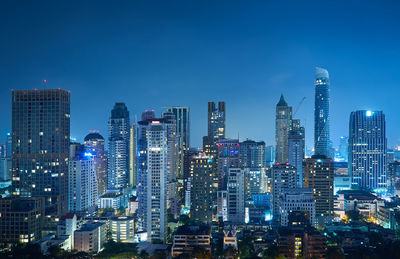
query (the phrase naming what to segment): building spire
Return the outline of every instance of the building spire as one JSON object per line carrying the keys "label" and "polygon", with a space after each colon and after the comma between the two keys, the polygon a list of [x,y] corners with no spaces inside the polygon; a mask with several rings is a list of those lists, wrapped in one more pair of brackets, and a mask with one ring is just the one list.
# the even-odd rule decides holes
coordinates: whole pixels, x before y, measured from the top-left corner
{"label": "building spire", "polygon": [[284,98],[283,94],[282,93],[279,101],[277,105],[278,106],[288,106],[288,105]]}

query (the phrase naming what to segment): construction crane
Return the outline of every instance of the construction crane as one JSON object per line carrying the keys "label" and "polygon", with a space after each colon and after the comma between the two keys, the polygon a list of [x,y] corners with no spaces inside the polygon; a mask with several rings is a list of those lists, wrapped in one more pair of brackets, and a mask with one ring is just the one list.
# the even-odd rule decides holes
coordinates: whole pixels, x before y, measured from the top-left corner
{"label": "construction crane", "polygon": [[303,97],[301,101],[299,103],[293,114],[293,118],[295,116],[299,109],[302,104],[306,98],[307,97]]}

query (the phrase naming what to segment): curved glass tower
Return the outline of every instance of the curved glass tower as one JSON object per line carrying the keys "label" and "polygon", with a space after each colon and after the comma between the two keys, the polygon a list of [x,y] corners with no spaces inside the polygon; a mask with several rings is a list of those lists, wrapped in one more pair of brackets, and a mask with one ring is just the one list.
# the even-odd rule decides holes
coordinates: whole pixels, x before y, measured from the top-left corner
{"label": "curved glass tower", "polygon": [[316,67],[315,86],[315,108],[314,135],[314,139],[315,155],[324,155],[329,158],[330,131],[329,124],[330,119],[329,110],[329,103],[330,99],[329,94],[329,75],[327,70],[322,68]]}

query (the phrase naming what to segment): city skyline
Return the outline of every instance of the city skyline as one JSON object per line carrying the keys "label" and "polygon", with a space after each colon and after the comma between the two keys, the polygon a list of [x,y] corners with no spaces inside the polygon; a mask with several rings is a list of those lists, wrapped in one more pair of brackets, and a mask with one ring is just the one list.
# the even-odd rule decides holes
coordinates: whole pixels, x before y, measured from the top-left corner
{"label": "city skyline", "polygon": [[[396,134],[396,129],[400,124],[400,120],[396,119],[397,67],[393,62],[399,54],[396,50],[399,37],[390,33],[397,27],[395,3],[384,5],[369,4],[363,5],[360,13],[351,13],[351,7],[357,3],[350,3],[348,9],[331,3],[324,13],[325,27],[315,24],[314,20],[323,17],[315,11],[322,6],[317,3],[306,7],[293,4],[293,8],[282,14],[283,6],[279,3],[244,5],[233,3],[227,7],[220,3],[213,3],[209,8],[199,7],[194,4],[171,4],[165,13],[160,6],[152,9],[146,4],[135,3],[130,7],[133,13],[114,7],[104,21],[100,18],[107,8],[102,5],[96,6],[87,19],[81,13],[91,6],[82,4],[81,9],[73,11],[67,4],[55,7],[51,3],[39,10],[36,6],[23,6],[16,15],[12,3],[6,4],[2,17],[8,21],[6,30],[11,35],[0,45],[9,52],[4,54],[0,76],[8,82],[1,89],[1,116],[5,122],[0,125],[1,143],[5,142],[3,138],[11,130],[10,89],[52,89],[60,87],[71,91],[71,136],[81,141],[90,130],[99,130],[101,134],[106,135],[108,114],[115,102],[126,102],[129,112],[138,116],[146,109],[155,109],[158,113],[163,111],[162,107],[183,106],[191,108],[191,145],[201,147],[202,136],[206,135],[207,109],[204,104],[209,101],[226,101],[226,126],[228,138],[240,136],[241,140],[248,138],[258,141],[265,141],[267,145],[274,145],[274,107],[282,92],[290,106],[295,109],[303,96],[307,96],[296,117],[305,122],[307,147],[313,147],[314,70],[317,65],[330,71],[331,89],[331,139],[336,147],[340,136],[347,136],[348,128],[347,122],[352,111],[359,110],[383,110],[387,116],[387,127],[388,147],[400,144],[400,139]],[[22,38],[33,39],[33,47],[22,50],[12,44]],[[29,25],[29,35],[23,28],[33,14],[44,17]],[[81,29],[71,30],[70,21],[83,24]],[[284,22],[287,17],[300,20],[299,24]],[[244,10],[253,15],[237,19]],[[145,23],[147,31],[135,25],[140,22]],[[333,19],[337,12],[343,15],[343,19]],[[346,49],[338,38],[351,40],[346,42]],[[65,30],[61,36],[57,31],[60,25]],[[190,11],[194,14],[190,18],[182,13]],[[86,53],[82,55],[74,49],[82,49]],[[246,127],[255,121],[258,127]],[[347,22],[352,25],[344,29],[342,25]],[[190,26],[186,27],[181,24],[186,20]],[[352,103],[347,103],[348,96],[352,96]],[[303,13],[293,11],[298,6]],[[87,112],[81,114],[82,104]],[[367,19],[373,12],[375,19]],[[111,25],[118,30],[111,33]],[[64,15],[58,16],[63,6]],[[218,18],[222,11],[225,19]],[[280,17],[273,13],[280,10]],[[234,105],[245,102],[250,105]],[[380,40],[390,37],[391,41]],[[119,19],[111,19],[119,14]],[[212,24],[217,29],[209,29]]]}

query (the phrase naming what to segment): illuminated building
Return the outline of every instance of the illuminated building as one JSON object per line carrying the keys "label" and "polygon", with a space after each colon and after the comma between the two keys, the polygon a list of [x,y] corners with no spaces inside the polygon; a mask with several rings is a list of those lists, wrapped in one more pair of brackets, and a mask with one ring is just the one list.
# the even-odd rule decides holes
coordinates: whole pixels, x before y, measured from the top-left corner
{"label": "illuminated building", "polygon": [[387,147],[385,114],[381,111],[371,111],[361,110],[352,112],[350,116],[349,131],[349,159],[348,163],[349,167],[349,173],[352,177],[352,184],[355,186],[366,189],[381,190],[386,190],[387,184],[387,156],[386,158]]}
{"label": "illuminated building", "polygon": [[20,197],[45,197],[47,210],[50,215],[62,215],[67,211],[68,207],[68,177],[67,179],[70,133],[70,92],[59,89],[53,90],[16,90],[12,91],[12,195]]}
{"label": "illuminated building", "polygon": [[271,145],[266,147],[266,164],[269,168],[270,167],[274,164],[275,164],[275,147]]}
{"label": "illuminated building", "polygon": [[256,142],[251,140],[245,140],[247,141],[240,142],[239,150],[241,167],[246,168],[260,168],[265,167],[266,163],[265,146],[265,142],[261,141],[260,142]]}
{"label": "illuminated building", "polygon": [[275,163],[284,163],[288,162],[288,133],[291,127],[292,119],[292,107],[288,105],[282,94],[279,101],[276,106],[275,135]]}
{"label": "illuminated building", "polygon": [[111,219],[110,224],[110,228],[113,241],[116,242],[133,243],[134,239],[134,218],[130,216],[128,217],[123,216],[125,217],[115,217]]}
{"label": "illuminated building", "polygon": [[211,237],[210,228],[206,225],[182,225],[184,226],[179,226],[173,236],[173,243],[171,251],[171,256],[176,257],[180,255],[184,258],[190,257],[194,249],[198,247],[202,248],[206,253],[211,254]]}
{"label": "illuminated building", "polygon": [[128,110],[124,103],[115,103],[114,107],[111,112],[111,116],[109,120],[109,136],[108,163],[108,181],[107,190],[117,190],[125,188],[128,186],[129,160],[130,123]]}
{"label": "illuminated building", "polygon": [[330,101],[329,92],[330,91],[329,84],[329,75],[327,70],[322,68],[316,67],[315,84],[315,98],[314,121],[314,146],[315,150],[314,154],[319,155],[323,155],[329,158],[330,152],[330,122],[329,105]]}
{"label": "illuminated building", "polygon": [[89,209],[94,210],[98,201],[98,186],[93,155],[85,150],[83,145],[76,143],[72,143],[70,150],[69,168],[68,175],[68,186],[69,190],[68,195],[68,210],[71,212],[83,212],[89,210]]}
{"label": "illuminated building", "polygon": [[218,184],[218,190],[226,190],[228,172],[229,168],[238,168],[240,167],[239,144],[239,140],[231,139],[222,139],[217,142],[217,162]]}
{"label": "illuminated building", "polygon": [[246,201],[251,200],[253,195],[267,192],[267,176],[265,170],[265,168],[244,168],[245,180],[245,197]]}
{"label": "illuminated building", "polygon": [[244,223],[245,219],[245,198],[244,200],[245,189],[244,170],[237,168],[229,168],[228,174],[227,187],[227,217],[228,221],[236,223]]}
{"label": "illuminated building", "polygon": [[278,222],[280,218],[280,212],[279,203],[280,199],[283,194],[283,190],[288,189],[295,188],[297,187],[297,183],[296,168],[288,164],[277,164],[272,167],[272,203],[273,219]]}
{"label": "illuminated building", "polygon": [[27,243],[37,241],[41,239],[41,233],[43,225],[43,220],[45,216],[45,209],[44,198],[20,198],[4,198],[0,199],[0,244],[6,245],[8,244]]}
{"label": "illuminated building", "polygon": [[137,162],[136,152],[137,148],[136,147],[136,123],[133,123],[130,127],[129,135],[130,140],[129,147],[129,186],[135,188],[137,183],[137,175],[136,160]]}
{"label": "illuminated building", "polygon": [[191,160],[190,192],[190,204],[191,218],[197,220],[204,222],[211,223],[213,214],[213,205],[217,198],[217,181],[216,177],[214,173],[215,162],[212,157],[207,155],[203,153],[199,153],[198,155],[194,155]]}
{"label": "illuminated building", "polygon": [[211,142],[215,143],[219,140],[225,138],[225,116],[226,118],[225,102],[218,102],[218,109],[216,106],[214,102],[208,102],[208,137],[213,141]]}
{"label": "illuminated building", "polygon": [[95,254],[100,252],[103,248],[106,241],[106,224],[98,222],[97,223],[89,222],[84,225],[78,230],[74,231],[74,249],[78,251],[82,251]]}
{"label": "illuminated building", "polygon": [[315,202],[316,212],[316,217],[318,226],[324,226],[324,224],[331,221],[333,217],[334,198],[333,194],[334,188],[334,167],[332,159],[326,157],[322,155],[314,155],[310,158],[306,159],[305,173],[304,184],[304,188],[309,188],[313,190],[313,198]]}
{"label": "illuminated building", "polygon": [[293,120],[292,127],[288,134],[288,160],[289,164],[295,166],[297,173],[297,186],[301,188],[303,185],[303,162],[305,155],[305,128],[300,126],[300,120]]}
{"label": "illuminated building", "polygon": [[315,209],[315,204],[313,200],[313,193],[311,189],[301,188],[295,188],[291,189],[287,189],[283,190],[283,194],[280,199],[279,203],[280,211],[280,222],[282,226],[288,226],[289,222],[289,218],[292,213],[300,212],[305,213],[308,223],[312,226],[316,226]]}
{"label": "illuminated building", "polygon": [[98,186],[98,196],[105,194],[107,186],[107,157],[104,151],[104,138],[97,132],[91,132],[84,138],[84,142],[85,150],[91,154],[94,161],[95,169],[97,178]]}

